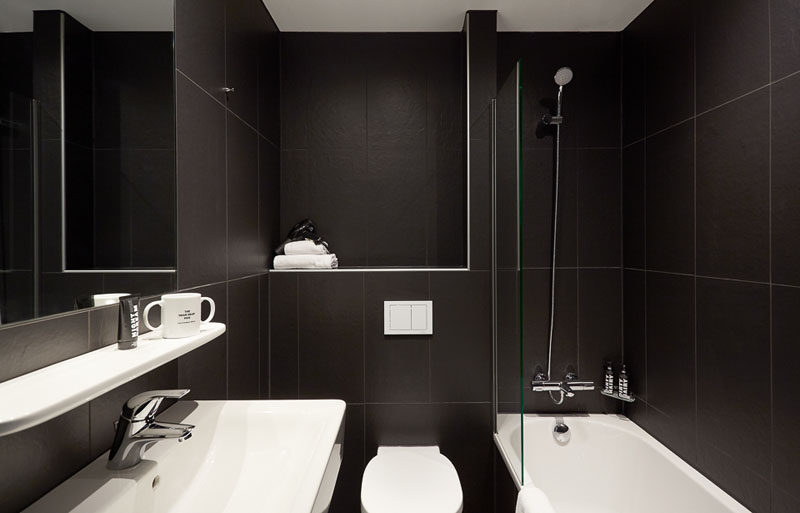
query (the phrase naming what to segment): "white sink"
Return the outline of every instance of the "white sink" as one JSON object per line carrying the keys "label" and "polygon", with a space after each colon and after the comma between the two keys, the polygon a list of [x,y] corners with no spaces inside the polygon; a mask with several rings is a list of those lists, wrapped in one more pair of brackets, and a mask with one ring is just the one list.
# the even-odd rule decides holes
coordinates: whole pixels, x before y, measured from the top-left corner
{"label": "white sink", "polygon": [[56,511],[133,513],[168,512],[235,512],[314,513],[327,511],[342,458],[344,402],[337,400],[301,400],[294,401],[180,401],[158,417],[163,421],[195,424],[192,438],[181,443],[171,440],[159,442],[145,452],[143,461],[132,469],[117,471],[106,470],[107,452],[28,508],[28,512],[52,512]]}

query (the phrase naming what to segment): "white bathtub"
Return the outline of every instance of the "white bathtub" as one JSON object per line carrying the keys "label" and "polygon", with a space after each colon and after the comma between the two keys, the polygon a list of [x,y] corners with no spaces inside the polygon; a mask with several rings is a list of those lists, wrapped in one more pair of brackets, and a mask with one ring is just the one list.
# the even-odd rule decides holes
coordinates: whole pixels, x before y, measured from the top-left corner
{"label": "white bathtub", "polygon": [[[626,417],[618,415],[564,415],[563,420],[570,428],[571,440],[562,446],[552,436],[556,415],[524,415],[524,484],[532,483],[544,491],[557,513],[745,513],[749,511]],[[518,488],[520,487],[520,414],[500,414],[498,418],[498,432],[495,436],[495,442]]]}

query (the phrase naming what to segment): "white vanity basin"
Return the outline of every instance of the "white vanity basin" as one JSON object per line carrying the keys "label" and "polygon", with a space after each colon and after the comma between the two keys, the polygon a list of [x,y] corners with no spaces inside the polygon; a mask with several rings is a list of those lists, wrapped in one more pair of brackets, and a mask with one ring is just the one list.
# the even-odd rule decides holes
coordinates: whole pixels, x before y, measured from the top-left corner
{"label": "white vanity basin", "polygon": [[341,462],[345,403],[338,400],[301,400],[294,401],[180,401],[158,417],[161,421],[190,423],[196,426],[190,439],[181,443],[171,440],[156,443],[145,452],[143,461],[131,470],[111,471],[106,469],[107,452],[35,503],[25,511],[50,513],[55,511],[132,513],[169,512],[235,512],[314,513],[327,511]]}

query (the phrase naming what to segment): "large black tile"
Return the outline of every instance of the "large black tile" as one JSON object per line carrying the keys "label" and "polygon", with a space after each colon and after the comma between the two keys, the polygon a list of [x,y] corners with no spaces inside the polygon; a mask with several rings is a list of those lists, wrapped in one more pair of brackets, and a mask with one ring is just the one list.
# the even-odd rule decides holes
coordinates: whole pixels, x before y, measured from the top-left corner
{"label": "large black tile", "polygon": [[298,285],[299,273],[271,273],[269,277],[270,333],[269,346],[270,350],[269,373],[271,399],[297,399],[299,387],[299,366],[298,362],[299,326]]}
{"label": "large black tile", "polygon": [[299,393],[301,398],[334,398],[357,403],[364,403],[364,278],[362,273],[323,273],[300,273],[299,280]]}
{"label": "large black tile", "polygon": [[[186,397],[191,400],[216,400],[227,399],[228,349],[228,331],[222,335],[178,359],[178,379],[180,387],[191,389],[191,394]],[[215,315],[213,319],[216,322],[227,323],[227,313],[228,309],[227,296],[227,283],[223,283],[190,290],[212,298],[215,302]],[[207,306],[204,301],[202,313],[204,319],[208,316]]]}
{"label": "large black tile", "polygon": [[230,109],[252,126],[256,126],[258,121],[258,71],[260,32],[262,17],[267,16],[259,0],[225,0],[225,68],[226,86],[236,89],[227,94],[227,104]]}
{"label": "large black tile", "polygon": [[270,278],[269,274],[263,274],[258,277],[259,281],[259,307],[258,311],[259,321],[259,399],[270,399],[270,363],[271,359],[270,348],[270,331],[271,321],[270,316],[271,312],[270,305]]}
{"label": "large black tile", "polygon": [[776,286],[772,289],[772,377],[773,403],[772,418],[774,439],[772,447],[773,461],[772,483],[786,490],[794,491],[797,495],[797,484],[800,480],[800,442],[794,434],[800,432],[800,411],[797,407],[797,399],[800,388],[795,378],[796,372],[796,362],[800,360],[800,348],[796,342],[800,321],[797,314],[800,309],[800,289]]}
{"label": "large black tile", "polygon": [[227,255],[226,246],[226,198],[222,191],[226,189],[225,152],[225,110],[201,90],[178,73],[177,98],[177,189],[178,253],[179,287],[183,288],[225,280]]}
{"label": "large black tile", "polygon": [[[523,379],[531,379],[538,370],[547,373],[551,275],[549,270],[525,270],[522,274],[522,292],[521,296],[524,363]],[[556,275],[556,286],[554,329],[551,374],[554,379],[559,379],[570,371],[577,372],[578,362],[578,302],[577,271],[573,269],[558,269]]]}
{"label": "large black tile", "polygon": [[[694,300],[694,277],[647,272],[647,367],[646,371],[647,387],[646,401],[661,413],[654,418],[652,424],[663,438],[674,440],[681,447],[679,453],[686,459],[693,461],[695,457],[694,444],[696,425],[695,379]],[[679,441],[687,442],[681,445]]]}
{"label": "large black tile", "polygon": [[330,513],[346,513],[360,510],[360,499],[361,483],[365,462],[364,452],[365,448],[365,405],[348,404],[346,407],[344,423],[344,443],[342,465],[339,472],[330,508]]}
{"label": "large black tile", "polygon": [[431,215],[430,208],[434,201],[432,194],[432,178],[427,171],[425,151],[370,149],[367,163],[370,182],[367,192],[367,252],[369,266],[387,267],[396,266],[421,267],[427,264],[428,219]]}
{"label": "large black tile", "polygon": [[426,252],[428,265],[442,267],[466,267],[467,214],[466,209],[466,169],[463,151],[428,147],[426,166],[428,178],[432,189],[427,197],[429,202],[426,206],[429,212],[426,222],[427,247]]}
{"label": "large black tile", "polygon": [[773,485],[772,490],[772,506],[771,513],[793,513],[800,510],[800,499],[789,494]]}
{"label": "large black tile", "polygon": [[644,12],[626,27],[622,35],[622,77],[621,81],[622,95],[622,143],[626,145],[639,140],[645,136],[646,109],[646,39],[649,33],[649,16]]}
{"label": "large black tile", "polygon": [[[668,448],[690,464],[697,465],[697,441],[693,414],[691,421],[679,415],[669,415],[648,404],[647,409],[647,417],[645,423],[645,429]],[[630,406],[641,406],[634,403]]]}
{"label": "large black tile", "polygon": [[646,364],[647,360],[646,299],[646,274],[642,271],[623,270],[623,335],[624,341],[623,348],[624,360],[630,372],[629,383],[630,392],[637,397],[647,400],[647,371]]}
{"label": "large black tile", "polygon": [[771,12],[770,23],[771,47],[771,63],[772,79],[775,80],[794,72],[800,70],[800,45],[796,44],[800,36],[800,5],[794,0],[771,0],[770,5]]}
{"label": "large black tile", "polygon": [[623,203],[622,207],[623,227],[623,267],[632,268],[644,269],[646,252],[646,220],[645,215],[646,207],[645,156],[645,142],[641,141],[623,150],[622,155],[622,185]]}
{"label": "large black tile", "polygon": [[462,33],[436,33],[424,35],[426,47],[423,57],[426,61],[427,86],[426,91],[426,113],[427,117],[426,132],[428,149],[458,150],[463,152],[465,143],[464,109],[466,97],[465,84],[465,51]]}
{"label": "large black tile", "polygon": [[615,267],[621,264],[621,248],[622,225],[621,220],[620,153],[618,149],[611,150],[578,150],[578,224],[577,228],[578,238],[578,265],[593,267]]}
{"label": "large black tile", "polygon": [[175,127],[173,34],[169,32],[94,32],[94,148],[174,148]]}
{"label": "large black tile", "polygon": [[[42,140],[39,152],[40,207],[39,211],[41,240],[40,253],[41,257],[40,265],[43,272],[60,272],[62,268],[61,219],[62,192],[61,179],[62,159],[60,139],[56,140]],[[43,122],[43,127],[55,124],[51,122]],[[42,113],[42,118],[47,118],[46,113]]]}
{"label": "large black tile", "polygon": [[267,138],[278,147],[281,141],[280,133],[281,125],[280,113],[281,103],[281,90],[280,31],[265,6],[261,4],[260,8],[263,12],[259,25],[258,54],[258,120],[257,127],[260,134]]}
{"label": "large black tile", "polygon": [[648,270],[689,273],[694,272],[694,128],[692,120],[646,139],[646,248],[646,266]]}
{"label": "large black tile", "polygon": [[469,214],[470,245],[468,249],[469,253],[469,267],[473,270],[489,270],[491,266],[491,228],[492,212],[491,207],[492,173],[490,117],[490,112],[488,108],[471,129],[469,145],[469,202],[470,207]]}
{"label": "large black tile", "polygon": [[[318,228],[338,257],[340,266],[359,266],[368,264],[367,243],[368,205],[361,191],[367,191],[369,182],[367,161],[364,152],[347,150],[311,151],[311,164],[308,178],[310,187],[307,196],[307,213],[290,223],[293,224],[306,217],[316,220]],[[285,232],[291,225],[281,226]],[[283,195],[280,202],[284,202]]]}
{"label": "large black tile", "polygon": [[259,218],[259,143],[257,133],[232,115],[228,113],[227,130],[227,203],[228,275],[231,279],[254,274],[264,269],[266,257],[260,245]]}
{"label": "large black tile", "polygon": [[[491,397],[491,307],[490,272],[466,272],[456,271],[430,274],[430,291],[434,312],[434,331],[431,341],[430,357],[431,379],[431,401],[489,401]],[[463,371],[470,368],[470,372]]]}
{"label": "large black tile", "polygon": [[261,348],[259,343],[260,329],[260,319],[259,276],[228,282],[228,303],[229,307],[228,318],[228,398],[233,399],[257,399],[259,395],[260,355]]}
{"label": "large black tile", "polygon": [[176,244],[175,223],[175,153],[173,149],[110,149],[94,151],[95,176],[93,183],[95,193],[94,208],[97,212],[106,212],[113,215],[95,216],[93,225],[95,240],[103,242],[95,247],[94,265],[98,268],[153,267],[172,267],[176,266],[175,249]]}
{"label": "large black tile", "polygon": [[[604,361],[621,362],[623,345],[622,334],[622,275],[619,269],[580,269],[578,273],[578,342],[579,358],[577,371],[580,378],[594,381],[599,386],[604,380]],[[579,399],[588,405],[592,410],[613,413],[617,412],[620,406],[619,402],[594,393],[583,394]],[[554,376],[557,380],[561,376]]]}
{"label": "large black tile", "polygon": [[482,11],[470,11],[466,14],[464,24],[467,34],[466,40],[468,61],[466,78],[468,82],[470,92],[468,108],[469,117],[467,121],[471,126],[486,110],[488,112],[491,99],[496,97],[497,63],[497,54],[498,40],[496,28],[497,24],[497,11],[484,10]]}
{"label": "large black tile", "polygon": [[[89,405],[86,404],[30,429],[9,435],[0,437],[0,474],[4,476],[0,483],[0,492],[3,498],[0,510],[10,513],[20,511],[86,465],[91,461],[89,442]],[[78,504],[61,504],[64,509],[70,509]]]}
{"label": "large black tile", "polygon": [[800,208],[797,201],[797,192],[800,187],[800,179],[797,175],[797,166],[800,161],[800,148],[797,143],[800,133],[800,99],[797,94],[800,83],[800,74],[786,79],[772,86],[771,190],[772,194],[772,281],[779,283],[800,285],[800,245],[796,236],[800,229]]}
{"label": "large black tile", "polygon": [[282,241],[282,237],[280,221],[280,154],[279,149],[263,138],[259,138],[259,253],[261,270],[268,267],[272,264],[273,251]]}
{"label": "large black tile", "polygon": [[0,382],[4,381],[52,364],[83,354],[89,350],[88,335],[88,313],[67,314],[22,324],[7,326],[0,330],[0,347],[2,347],[3,364],[0,368]]}
{"label": "large black tile", "polygon": [[426,103],[426,91],[427,79],[426,75],[427,53],[425,38],[419,34],[379,34],[370,39],[370,57],[367,70],[366,93],[367,143],[370,149],[387,149],[402,150],[418,154],[423,153],[426,143],[427,114]]}
{"label": "large black tile", "polygon": [[769,475],[771,461],[770,454],[770,402],[764,399],[770,395],[769,287],[764,285],[698,278],[696,286],[697,316],[697,383],[698,439],[701,447],[711,444],[727,454],[735,454],[739,463],[762,475]]}
{"label": "large black tile", "polygon": [[384,300],[423,300],[429,298],[428,273],[386,272],[364,273],[365,303],[365,385],[367,402],[427,402],[430,397],[430,366],[429,362],[430,336],[384,336]]}
{"label": "large black tile", "polygon": [[497,331],[496,368],[498,402],[516,403],[516,411],[518,411],[521,398],[520,383],[520,317],[521,313],[520,304],[519,273],[514,270],[500,270],[497,275],[496,292]]}
{"label": "large black tile", "polygon": [[217,0],[177,0],[175,8],[175,61],[178,69],[190,77],[219,101],[224,101],[225,96],[222,90],[225,84],[225,3]]}
{"label": "large black tile", "polygon": [[309,94],[306,98],[308,106],[307,140],[310,149],[365,149],[367,138],[367,55],[364,49],[364,40],[358,35],[348,34],[316,33],[303,35],[309,41],[304,58],[312,74],[312,80],[308,88]]}
{"label": "large black tile", "polygon": [[650,134],[692,116],[694,112],[694,8],[692,0],[679,0],[664,2],[654,2],[646,10],[642,16],[645,27],[646,55],[646,132]]}
{"label": "large black tile", "polygon": [[698,454],[697,467],[704,475],[714,482],[753,513],[770,513],[770,485],[767,478],[742,464],[736,452],[726,453],[709,444],[701,442],[698,446]]}
{"label": "large black tile", "polygon": [[564,131],[572,130],[576,132],[576,143],[578,147],[618,147],[620,143],[620,73],[621,34],[611,32],[588,33],[572,34],[571,41],[564,47],[569,53],[569,57],[564,56],[561,64],[544,74],[552,76],[559,66],[569,65],[575,73],[575,79],[564,88],[563,105],[574,105],[573,114],[562,126]]}
{"label": "large black tile", "polygon": [[[555,193],[555,170],[552,150],[523,150],[522,161],[523,176],[521,186],[524,200],[522,206],[522,255],[524,267],[548,267],[552,265],[553,200]],[[562,150],[560,161],[558,201],[559,203],[556,266],[577,266],[578,250],[578,154],[576,150]],[[500,229],[509,230],[504,240],[500,240],[499,244],[511,245],[511,237],[516,238],[516,219],[517,213],[513,211],[513,218]],[[510,208],[516,209],[514,201]]]}
{"label": "large black tile", "polygon": [[464,511],[491,511],[492,495],[492,470],[493,446],[491,439],[491,404],[424,404],[410,405],[368,404],[366,408],[365,457],[367,461],[377,454],[377,448],[382,445],[438,445],[442,453],[451,460],[459,475],[464,496]]}
{"label": "large black tile", "polygon": [[766,84],[769,80],[770,52],[769,29],[769,0],[710,0],[696,4],[696,11],[696,90],[696,108],[699,113]]}
{"label": "large black tile", "polygon": [[696,263],[697,273],[702,275],[762,281],[769,279],[769,119],[765,114],[769,108],[769,91],[761,90],[697,118],[696,165]]}
{"label": "large black tile", "polygon": [[312,51],[310,47],[311,41],[307,34],[300,33],[281,33],[280,38],[280,144],[282,150],[299,149],[308,149],[309,102],[313,71],[307,55]]}

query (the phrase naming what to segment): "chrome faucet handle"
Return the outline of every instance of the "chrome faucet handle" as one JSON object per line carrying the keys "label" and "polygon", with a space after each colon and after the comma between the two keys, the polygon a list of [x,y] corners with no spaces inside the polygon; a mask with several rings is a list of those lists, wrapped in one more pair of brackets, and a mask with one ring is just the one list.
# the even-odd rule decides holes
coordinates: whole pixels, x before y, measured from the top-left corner
{"label": "chrome faucet handle", "polygon": [[166,389],[164,390],[155,390],[143,392],[132,397],[123,405],[121,417],[131,421],[140,421],[154,417],[162,401],[167,398],[174,399],[178,399],[189,393],[191,389]]}
{"label": "chrome faucet handle", "polygon": [[595,389],[595,385],[593,381],[584,380],[580,380],[575,372],[571,372],[566,375],[564,379],[564,383],[568,385],[571,391],[590,391]]}

